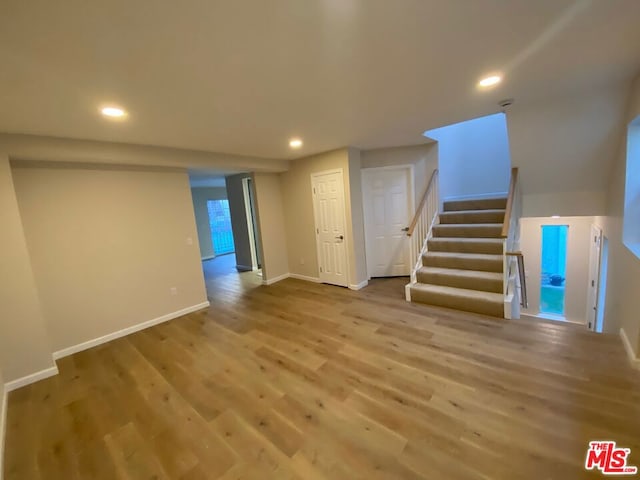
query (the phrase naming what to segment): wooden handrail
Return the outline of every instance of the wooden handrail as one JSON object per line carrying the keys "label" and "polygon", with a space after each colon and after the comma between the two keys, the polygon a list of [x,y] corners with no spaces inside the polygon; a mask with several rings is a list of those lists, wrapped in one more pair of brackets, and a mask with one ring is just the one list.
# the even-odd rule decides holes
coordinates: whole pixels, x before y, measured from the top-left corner
{"label": "wooden handrail", "polygon": [[438,169],[435,169],[432,173],[426,189],[420,202],[417,209],[412,221],[409,226],[407,232],[407,236],[412,236],[419,219],[422,210],[425,204],[429,193],[432,187],[435,177],[438,173]]}
{"label": "wooden handrail", "polygon": [[518,167],[511,168],[511,174],[509,190],[505,213],[502,229],[501,235],[503,238],[507,238],[509,233],[510,223],[513,206],[515,199],[515,194],[518,177]]}

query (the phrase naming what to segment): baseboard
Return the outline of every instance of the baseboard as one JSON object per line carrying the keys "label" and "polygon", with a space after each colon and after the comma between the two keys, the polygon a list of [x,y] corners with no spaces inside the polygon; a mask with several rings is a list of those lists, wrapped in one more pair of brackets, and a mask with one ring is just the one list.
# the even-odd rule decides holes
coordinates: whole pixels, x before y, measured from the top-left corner
{"label": "baseboard", "polygon": [[290,277],[290,273],[286,273],[269,279],[263,280],[263,285],[271,285],[275,283],[283,280]]}
{"label": "baseboard", "polygon": [[509,192],[496,192],[479,194],[475,194],[454,196],[443,197],[443,202],[451,201],[485,199],[491,199],[507,197]]}
{"label": "baseboard", "polygon": [[0,480],[2,480],[3,476],[4,468],[4,450],[6,431],[7,412],[8,400],[8,392],[6,386],[5,387],[2,396],[0,408]]}
{"label": "baseboard", "polygon": [[213,256],[209,256],[203,257],[202,256],[201,261],[205,261],[210,260],[216,258],[216,255],[211,255]]}
{"label": "baseboard", "polygon": [[289,275],[291,279],[292,278],[305,281],[316,283],[321,283],[321,281],[318,277],[314,277],[293,273]]}
{"label": "baseboard", "polygon": [[210,306],[210,302],[208,301],[185,308],[139,324],[84,342],[55,352],[53,354],[53,358],[56,360],[93,347],[97,346],[122,337],[150,327],[196,311],[201,310]]}
{"label": "baseboard", "polygon": [[620,328],[620,336],[622,340],[623,345],[627,354],[629,361],[632,367],[640,370],[640,358],[636,355],[632,346],[623,328]]}
{"label": "baseboard", "polygon": [[354,290],[359,290],[367,286],[368,284],[368,280],[364,280],[358,284],[350,284],[348,287],[349,289]]}
{"label": "baseboard", "polygon": [[50,367],[26,376],[17,379],[6,383],[4,387],[5,389],[5,393],[7,393],[43,379],[53,376],[58,374],[58,369],[56,365]]}

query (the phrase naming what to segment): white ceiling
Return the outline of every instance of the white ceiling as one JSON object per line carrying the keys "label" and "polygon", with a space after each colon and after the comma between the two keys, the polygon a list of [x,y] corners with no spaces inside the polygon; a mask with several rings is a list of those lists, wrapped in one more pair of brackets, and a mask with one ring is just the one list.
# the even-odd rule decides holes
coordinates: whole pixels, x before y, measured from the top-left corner
{"label": "white ceiling", "polygon": [[[0,131],[167,146],[273,158],[294,158],[347,145],[370,148],[420,143],[425,130],[497,111],[497,100],[513,96],[521,106],[546,97],[586,91],[626,80],[640,68],[640,0],[232,0],[137,1],[35,0],[3,0],[0,9]],[[108,101],[122,105],[131,113],[127,122],[110,122],[98,116],[98,107]],[[478,92],[474,86],[481,74],[503,69],[507,81],[491,92]],[[291,136],[301,136],[306,143],[300,151],[291,151],[286,144]]]}

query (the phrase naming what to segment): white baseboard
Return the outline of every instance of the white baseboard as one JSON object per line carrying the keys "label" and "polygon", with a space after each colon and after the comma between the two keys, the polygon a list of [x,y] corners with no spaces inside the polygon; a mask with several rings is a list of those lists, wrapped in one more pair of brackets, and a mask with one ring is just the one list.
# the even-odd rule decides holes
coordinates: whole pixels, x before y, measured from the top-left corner
{"label": "white baseboard", "polygon": [[632,367],[640,370],[640,359],[636,354],[623,328],[620,328],[620,336],[622,340],[623,345],[627,354],[629,361]]}
{"label": "white baseboard", "polygon": [[210,306],[210,302],[208,301],[185,308],[139,324],[84,342],[55,352],[53,354],[53,358],[56,360],[93,347],[97,346],[122,337],[150,327],[196,311],[201,310]]}
{"label": "white baseboard", "polygon": [[359,290],[367,286],[368,284],[368,280],[364,280],[358,284],[350,284],[348,287],[349,289],[354,290]]}
{"label": "white baseboard", "polygon": [[56,365],[23,377],[17,379],[6,383],[4,387],[5,389],[5,393],[7,393],[22,387],[38,381],[58,374],[58,369]]}
{"label": "white baseboard", "polygon": [[321,281],[318,277],[314,277],[293,273],[289,275],[291,279],[292,278],[311,282],[316,283],[321,283]]}
{"label": "white baseboard", "polygon": [[502,198],[508,196],[508,192],[504,191],[505,192],[497,192],[476,194],[453,196],[444,197],[442,202],[463,200],[487,199]]}
{"label": "white baseboard", "polygon": [[263,280],[263,285],[271,285],[275,283],[290,277],[290,273],[286,273],[269,279]]}
{"label": "white baseboard", "polygon": [[3,478],[4,466],[3,459],[4,461],[4,450],[6,431],[7,412],[8,402],[8,392],[6,386],[5,387],[2,396],[0,408],[0,480]]}

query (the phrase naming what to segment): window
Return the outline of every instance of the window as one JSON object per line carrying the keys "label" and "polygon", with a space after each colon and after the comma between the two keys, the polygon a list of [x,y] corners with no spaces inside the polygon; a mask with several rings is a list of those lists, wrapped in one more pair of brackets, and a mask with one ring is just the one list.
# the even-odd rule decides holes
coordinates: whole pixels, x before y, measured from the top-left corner
{"label": "window", "polygon": [[541,284],[540,313],[564,316],[565,311],[565,293],[566,275],[567,245],[568,225],[546,225],[542,227],[542,251]]}
{"label": "window", "polygon": [[212,238],[214,253],[220,255],[234,252],[234,243],[231,225],[231,220],[230,216],[229,203],[227,199],[221,200],[208,200],[207,204],[211,234]]}
{"label": "window", "polygon": [[629,124],[627,140],[626,179],[623,225],[623,244],[640,259],[640,116]]}

